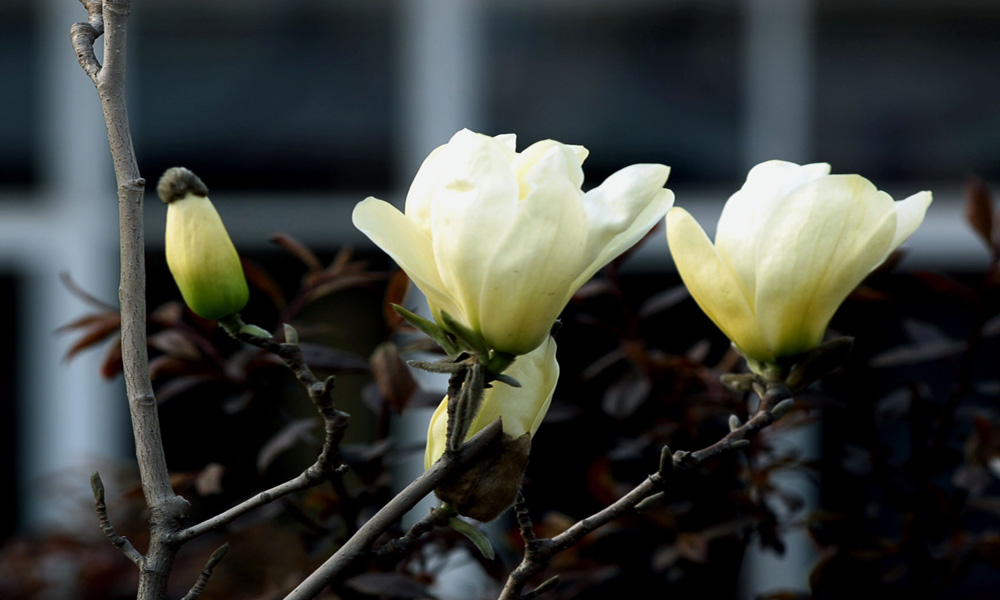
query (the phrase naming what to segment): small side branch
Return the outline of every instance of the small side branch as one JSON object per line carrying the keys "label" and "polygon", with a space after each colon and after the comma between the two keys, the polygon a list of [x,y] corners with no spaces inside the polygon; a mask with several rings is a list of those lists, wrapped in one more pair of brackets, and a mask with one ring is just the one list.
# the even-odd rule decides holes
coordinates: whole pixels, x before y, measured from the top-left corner
{"label": "small side branch", "polygon": [[88,21],[74,24],[71,28],[71,40],[79,62],[86,74],[97,85],[101,67],[94,50],[95,39],[104,33],[103,7],[101,0],[81,0],[88,13]]}
{"label": "small side branch", "polygon": [[709,459],[727,452],[746,447],[751,437],[786,414],[793,404],[788,388],[784,384],[774,383],[758,390],[761,400],[757,412],[748,422],[735,428],[721,440],[703,449],[693,452],[672,452],[665,446],[658,470],[616,502],[602,510],[578,522],[562,533],[550,539],[535,539],[533,530],[521,524],[523,508],[516,505],[518,519],[525,541],[525,554],[522,561],[509,577],[498,600],[525,600],[536,596],[555,583],[550,579],[531,592],[522,595],[522,590],[530,579],[546,568],[556,554],[577,543],[587,534],[632,511],[644,500],[660,492],[668,480],[671,472],[676,469],[691,469],[699,466]]}
{"label": "small side branch", "polygon": [[[183,543],[232,522],[239,517],[285,496],[317,485],[327,480],[332,475],[342,473],[346,468],[335,468],[332,472],[322,465],[322,454],[320,459],[297,477],[260,493],[216,516],[178,532],[173,538],[178,542]],[[347,415],[340,412],[333,422],[333,436],[328,438],[328,444],[337,448],[347,428]]]}
{"label": "small side branch", "polygon": [[138,551],[127,539],[116,532],[107,515],[107,507],[105,501],[105,489],[99,473],[95,471],[91,478],[91,485],[95,501],[95,508],[101,529],[104,534],[111,542],[118,549],[135,564],[141,568],[144,562],[144,558]]}
{"label": "small side branch", "polygon": [[471,438],[459,451],[446,453],[441,459],[398,494],[366,523],[329,559],[286,596],[284,600],[305,600],[317,597],[335,578],[356,561],[367,556],[370,549],[380,535],[441,483],[449,473],[466,465],[483,451],[501,435],[502,428],[499,419]]}
{"label": "small side branch", "polygon": [[423,519],[411,527],[402,537],[392,540],[374,551],[377,558],[383,558],[406,553],[420,537],[436,528],[446,526],[450,519],[458,515],[457,511],[449,505],[442,505],[435,508]]}
{"label": "small side branch", "polygon": [[195,583],[186,595],[181,600],[197,600],[200,596],[207,584],[217,565],[222,559],[228,551],[229,547],[228,542],[215,551],[210,557]]}

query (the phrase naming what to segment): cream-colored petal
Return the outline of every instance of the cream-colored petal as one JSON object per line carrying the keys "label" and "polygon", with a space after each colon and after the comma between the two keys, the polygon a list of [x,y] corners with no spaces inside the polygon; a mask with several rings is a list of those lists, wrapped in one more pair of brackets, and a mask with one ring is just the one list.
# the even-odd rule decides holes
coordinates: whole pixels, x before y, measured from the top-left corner
{"label": "cream-colored petal", "polygon": [[461,308],[455,303],[442,283],[433,257],[431,240],[421,228],[391,205],[370,196],[356,206],[352,215],[353,224],[392,258],[400,266],[427,297],[432,306],[461,318],[464,314]]}
{"label": "cream-colored petal", "polygon": [[525,197],[537,182],[555,178],[568,178],[572,186],[579,190],[584,180],[579,150],[583,150],[585,157],[586,149],[578,146],[570,146],[551,140],[544,140],[533,144],[517,155],[513,163],[514,171],[521,185],[521,198]]}
{"label": "cream-colored petal", "polygon": [[897,218],[897,227],[889,252],[897,248],[916,230],[923,221],[927,210],[932,202],[932,193],[928,191],[923,191],[895,203]]}
{"label": "cream-colored petal", "polygon": [[720,256],[731,271],[748,299],[753,302],[756,287],[755,274],[756,270],[755,259],[757,245],[765,234],[761,229],[779,203],[789,192],[810,181],[829,174],[830,166],[825,163],[802,165],[784,161],[772,160],[757,165],[751,169],[741,190],[732,195],[723,208],[716,230],[715,246]]}
{"label": "cream-colored petal", "polygon": [[663,188],[670,173],[669,166],[654,164],[637,164],[621,169],[607,178],[601,185],[585,194],[583,201],[588,220],[588,234],[585,254],[587,265],[579,274],[571,286],[570,295],[590,279],[597,271],[641,240],[651,229],[657,225],[674,203],[673,191]]}
{"label": "cream-colored petal", "polygon": [[447,446],[447,410],[449,398],[446,395],[433,414],[428,427],[427,442],[425,448],[425,470],[430,468],[444,453]]}
{"label": "cream-colored petal", "polygon": [[556,357],[557,346],[552,337],[548,335],[540,346],[531,352],[520,357],[504,372],[521,383],[521,387],[517,388],[498,382],[489,389],[479,412],[473,422],[470,432],[478,432],[498,418],[502,418],[504,432],[516,438],[528,432],[533,438],[549,407],[559,377],[559,367]]}
{"label": "cream-colored petal", "polygon": [[666,218],[667,238],[672,257],[685,284],[694,299],[709,317],[746,356],[762,362],[772,362],[773,358],[756,321],[755,316],[741,289],[701,227],[688,212],[676,206],[668,212]]}
{"label": "cream-colored petal", "polygon": [[433,199],[443,173],[447,166],[447,157],[446,146],[442,145],[432,151],[419,168],[407,193],[404,211],[407,217],[416,223],[429,234],[431,230],[431,216],[433,208]]}
{"label": "cream-colored petal", "polygon": [[[503,431],[515,438],[527,433],[534,437],[549,407],[559,376],[559,367],[556,357],[556,342],[549,336],[537,349],[517,359],[505,372],[522,384],[519,389],[500,382],[495,382],[492,388],[487,389],[479,412],[473,421],[466,439],[470,438],[499,417],[503,420]],[[432,416],[428,430],[428,439],[425,451],[425,469],[430,467],[445,452],[447,436],[447,411],[448,397],[444,398]]]}
{"label": "cream-colored petal", "polygon": [[469,132],[458,132],[447,145],[447,166],[440,181],[443,185],[435,191],[433,212],[431,216],[433,252],[443,286],[462,308],[467,325],[474,330],[480,329],[479,298],[488,265],[496,249],[496,241],[509,228],[518,205],[518,184],[508,159],[509,151],[502,143],[490,137]]}
{"label": "cream-colored petal", "polygon": [[757,279],[755,310],[761,330],[776,357],[794,354],[810,349],[820,342],[829,320],[844,299],[885,255],[896,229],[896,217],[891,198],[862,177],[854,175],[833,175],[810,182],[796,189],[781,201],[763,227],[764,241],[758,246],[756,255]]}
{"label": "cream-colored petal", "polygon": [[533,349],[543,341],[571,294],[568,290],[585,265],[583,261],[587,230],[587,219],[580,201],[581,192],[563,177],[539,180],[528,196],[520,201],[515,218],[503,236],[495,241],[495,253],[483,267],[485,275],[480,297],[481,330],[490,347],[510,354],[522,354]]}
{"label": "cream-colored petal", "polygon": [[516,134],[502,134],[494,136],[494,139],[499,142],[510,151],[510,160],[513,160],[516,153]]}

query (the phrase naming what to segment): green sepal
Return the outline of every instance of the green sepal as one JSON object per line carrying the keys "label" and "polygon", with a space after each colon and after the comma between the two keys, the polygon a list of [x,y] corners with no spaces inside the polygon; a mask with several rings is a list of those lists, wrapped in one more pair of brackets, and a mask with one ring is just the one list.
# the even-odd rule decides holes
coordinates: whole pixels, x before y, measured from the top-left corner
{"label": "green sepal", "polygon": [[441,346],[450,357],[456,357],[460,353],[460,349],[449,336],[447,332],[433,321],[424,318],[408,310],[397,304],[391,304],[394,311],[416,328],[430,337]]}
{"label": "green sepal", "polygon": [[457,517],[452,517],[448,522],[450,527],[470,540],[485,558],[492,561],[495,557],[495,552],[489,540],[483,532],[473,525]]}
{"label": "green sepal", "polygon": [[489,361],[490,352],[481,336],[470,328],[457,321],[446,312],[442,310],[440,315],[444,328],[457,338],[463,349],[477,356],[485,366]]}

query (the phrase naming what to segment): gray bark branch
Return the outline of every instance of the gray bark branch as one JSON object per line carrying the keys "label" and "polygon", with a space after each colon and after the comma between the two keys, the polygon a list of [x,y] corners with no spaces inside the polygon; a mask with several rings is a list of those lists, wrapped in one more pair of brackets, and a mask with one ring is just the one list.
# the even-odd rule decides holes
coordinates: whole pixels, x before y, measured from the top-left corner
{"label": "gray bark branch", "polygon": [[366,523],[332,556],[290,593],[283,600],[309,600],[316,597],[347,568],[358,560],[369,556],[369,551],[379,536],[423,498],[433,491],[450,472],[468,463],[489,446],[503,432],[499,419],[475,435],[457,451],[445,453],[441,459],[398,494]]}
{"label": "gray bark branch", "polygon": [[790,394],[787,387],[779,383],[760,390],[761,402],[755,415],[746,423],[736,428],[716,443],[695,452],[676,452],[671,455],[666,447],[659,469],[627,494],[608,507],[578,522],[564,532],[550,539],[535,539],[533,531],[526,535],[525,554],[521,562],[509,576],[498,600],[522,600],[538,595],[533,592],[522,595],[522,591],[529,580],[546,568],[555,555],[580,541],[584,536],[635,509],[642,501],[659,492],[667,482],[670,470],[695,468],[714,456],[745,447],[750,438],[782,416],[790,405]]}
{"label": "gray bark branch", "polygon": [[[150,380],[146,339],[145,272],[144,258],[143,201],[145,181],[140,175],[130,133],[125,89],[127,21],[132,4],[131,0],[81,0],[88,12],[88,22],[75,24],[71,30],[71,40],[82,68],[96,85],[105,120],[117,184],[120,223],[121,271],[119,294],[122,322],[121,329],[124,375],[143,492],[150,511],[150,546],[140,568],[138,600],[161,600],[166,596],[167,580],[177,549],[169,537],[186,513],[187,501],[173,493],[163,450],[155,398]],[[94,40],[104,33],[103,65],[98,62],[93,48]]]}

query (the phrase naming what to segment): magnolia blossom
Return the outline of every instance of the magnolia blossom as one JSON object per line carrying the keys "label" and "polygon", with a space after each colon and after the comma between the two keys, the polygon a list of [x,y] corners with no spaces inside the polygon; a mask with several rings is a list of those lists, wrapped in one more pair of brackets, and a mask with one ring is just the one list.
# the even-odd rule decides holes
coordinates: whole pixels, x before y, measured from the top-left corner
{"label": "magnolia blossom", "polygon": [[[515,361],[505,372],[520,383],[522,387],[513,387],[501,382],[495,382],[485,392],[481,407],[470,427],[466,439],[471,437],[500,417],[504,434],[517,438],[528,432],[533,437],[548,410],[559,375],[559,366],[556,360],[556,343],[550,335],[539,347]],[[425,458],[425,468],[429,468],[443,454],[447,444],[448,397],[446,396],[433,415],[429,427]]]}
{"label": "magnolia blossom", "polygon": [[369,198],[358,204],[353,213],[354,224],[393,258],[426,295],[436,321],[443,326],[442,311],[480,337],[488,349],[511,355],[524,355],[540,345],[569,299],[596,271],[641,239],[673,205],[673,192],[663,188],[670,168],[653,164],[631,165],[610,176],[602,185],[584,194],[581,188],[584,178],[581,166],[589,151],[550,140],[540,141],[517,153],[514,134],[490,137],[464,129],[431,153],[418,171],[406,198],[404,213],[379,199]]}
{"label": "magnolia blossom", "polygon": [[698,304],[749,360],[772,365],[777,359],[802,353],[819,345],[830,319],[847,295],[920,225],[932,198],[930,192],[921,192],[897,202],[859,175],[830,175],[828,163],[803,165],[771,160],[752,168],[742,188],[727,201],[719,221],[714,245],[690,214],[677,208],[667,216],[667,234],[670,250],[682,279]]}

